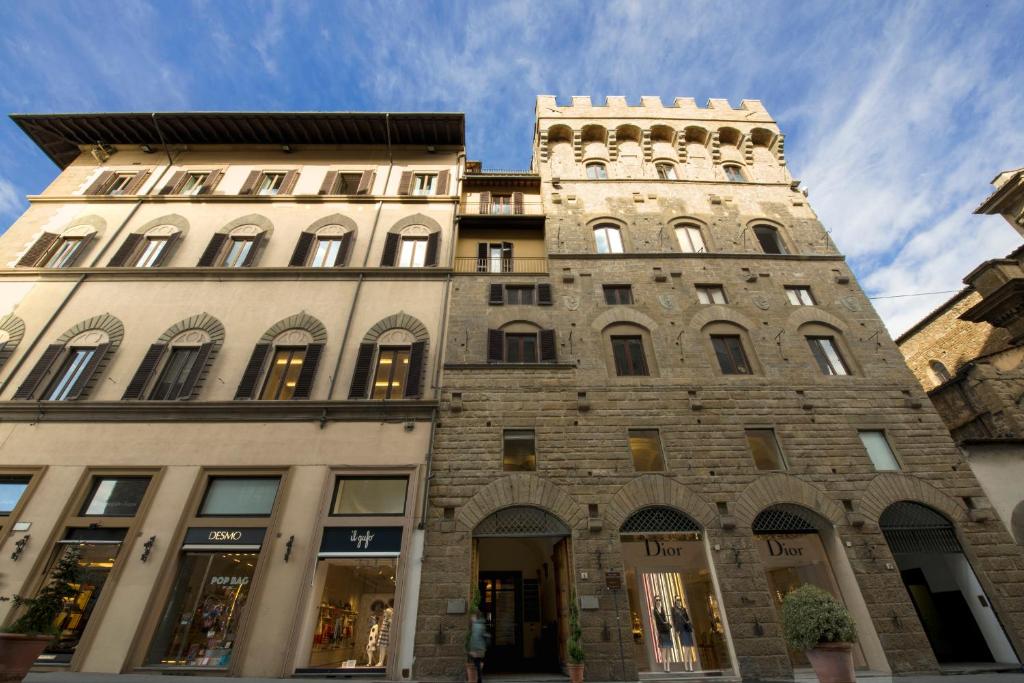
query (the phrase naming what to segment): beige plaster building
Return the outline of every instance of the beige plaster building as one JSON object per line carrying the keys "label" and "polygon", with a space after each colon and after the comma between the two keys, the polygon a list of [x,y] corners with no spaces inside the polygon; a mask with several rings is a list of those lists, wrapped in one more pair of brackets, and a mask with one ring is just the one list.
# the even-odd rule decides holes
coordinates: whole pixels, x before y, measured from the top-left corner
{"label": "beige plaster building", "polygon": [[[13,120],[60,166],[60,173],[0,239],[0,296],[4,309],[0,379],[0,542],[3,593],[32,594],[61,553],[78,551],[82,574],[77,599],[60,621],[61,635],[38,664],[88,672],[181,671],[276,677],[302,672],[374,673],[394,680],[409,676],[420,584],[422,485],[429,455],[454,246],[453,231],[464,161],[462,114],[237,114],[17,115]],[[0,619],[11,620],[10,603],[3,602]]]}

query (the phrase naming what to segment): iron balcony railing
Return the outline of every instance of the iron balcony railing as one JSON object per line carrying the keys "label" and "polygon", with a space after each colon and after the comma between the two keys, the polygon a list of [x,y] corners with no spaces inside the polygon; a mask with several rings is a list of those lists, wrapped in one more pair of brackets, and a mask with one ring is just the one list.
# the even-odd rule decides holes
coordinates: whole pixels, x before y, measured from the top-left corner
{"label": "iron balcony railing", "polygon": [[463,215],[504,217],[511,216],[539,216],[544,214],[543,202],[518,202],[492,199],[491,201],[471,200],[461,200],[459,207],[459,213]]}
{"label": "iron balcony railing", "polygon": [[519,273],[536,273],[540,274],[548,272],[548,263],[546,257],[483,258],[471,257],[455,257],[455,272],[464,273],[498,274]]}

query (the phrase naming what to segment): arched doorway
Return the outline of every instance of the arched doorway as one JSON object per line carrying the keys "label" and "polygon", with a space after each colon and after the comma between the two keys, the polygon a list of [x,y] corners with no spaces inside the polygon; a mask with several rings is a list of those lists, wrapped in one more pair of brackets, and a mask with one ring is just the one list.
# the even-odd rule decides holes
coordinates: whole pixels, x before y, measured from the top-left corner
{"label": "arched doorway", "polygon": [[882,513],[879,523],[896,563],[903,581],[939,664],[1002,663],[1017,665],[1019,661],[990,603],[963,552],[952,523],[943,515],[930,507],[910,501],[901,501],[891,505]]}
{"label": "arched doorway", "polygon": [[568,632],[568,614],[572,580],[570,553],[571,530],[561,519],[544,509],[531,506],[514,506],[498,510],[480,521],[474,530],[474,572],[481,599],[481,608],[487,620],[491,634],[491,642],[486,661],[487,672],[558,672],[566,659],[565,650]]}
{"label": "arched doorway", "polygon": [[[639,672],[721,671],[732,668],[726,623],[722,613],[721,598],[709,558],[709,551],[702,526],[688,515],[674,508],[663,506],[649,506],[636,511],[625,520],[619,529],[633,637],[632,651]],[[663,635],[659,638],[658,621],[663,623]],[[664,632],[665,619],[672,630]]]}

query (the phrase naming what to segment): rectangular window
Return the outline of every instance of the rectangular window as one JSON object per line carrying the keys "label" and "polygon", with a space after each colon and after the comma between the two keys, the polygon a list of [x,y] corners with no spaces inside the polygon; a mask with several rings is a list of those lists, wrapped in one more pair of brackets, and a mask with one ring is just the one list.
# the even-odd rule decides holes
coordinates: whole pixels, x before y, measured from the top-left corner
{"label": "rectangular window", "polygon": [[535,434],[533,430],[503,430],[503,471],[536,471],[536,463]]}
{"label": "rectangular window", "polygon": [[744,351],[741,339],[738,335],[712,335],[711,339],[721,370],[725,374],[739,374],[748,375],[753,373]]}
{"label": "rectangular window", "polygon": [[150,400],[169,400],[178,398],[190,372],[194,365],[199,353],[199,347],[173,347],[156,383],[149,397]]}
{"label": "rectangular window", "polygon": [[507,305],[533,305],[535,299],[534,294],[535,290],[535,286],[507,286],[504,288]]}
{"label": "rectangular window", "polygon": [[897,471],[901,469],[899,464],[882,430],[861,430],[858,435],[877,471]]}
{"label": "rectangular window", "polygon": [[199,516],[207,517],[214,516],[228,517],[243,516],[269,516],[273,509],[280,482],[280,477],[211,477],[203,500],[200,506]]}
{"label": "rectangular window", "polygon": [[361,173],[339,173],[331,193],[341,195],[356,195],[362,175]]}
{"label": "rectangular window", "polygon": [[335,264],[342,245],[343,237],[326,237],[317,239],[310,264],[310,267],[333,267]]}
{"label": "rectangular window", "polygon": [[745,429],[747,442],[756,468],[763,471],[777,471],[786,469],[786,464],[780,449],[773,429]]}
{"label": "rectangular window", "polygon": [[645,376],[649,374],[643,347],[643,341],[641,336],[611,336],[613,353],[617,376]]}
{"label": "rectangular window", "polygon": [[127,188],[136,175],[135,173],[118,173],[109,186],[106,193],[108,195],[116,196],[125,194]]}
{"label": "rectangular window", "polygon": [[264,173],[261,177],[258,185],[256,194],[263,196],[273,196],[278,194],[282,186],[285,175],[284,173],[274,172],[276,173]]}
{"label": "rectangular window", "polygon": [[532,333],[524,334],[508,333],[504,335],[506,347],[505,352],[505,361],[511,363],[533,363],[537,362],[537,335]]}
{"label": "rectangular window", "polygon": [[656,163],[656,169],[659,179],[666,180],[676,180],[677,178],[675,166],[669,163]]}
{"label": "rectangular window", "polygon": [[811,292],[810,287],[804,286],[785,286],[785,290],[788,300],[791,305],[797,305],[812,306],[816,304]]}
{"label": "rectangular window", "polygon": [[623,244],[620,230],[615,227],[599,227],[594,230],[597,252],[601,254],[618,253],[623,253]]}
{"label": "rectangular window", "polygon": [[607,179],[607,171],[605,165],[601,163],[590,163],[586,165],[587,179]]}
{"label": "rectangular window", "polygon": [[83,239],[79,237],[62,237],[58,242],[56,247],[43,265],[43,267],[56,269],[70,267],[73,263],[79,249],[83,243]]}
{"label": "rectangular window", "polygon": [[605,302],[611,305],[628,305],[634,303],[631,286],[629,285],[604,285],[603,287]]}
{"label": "rectangular window", "polygon": [[202,173],[188,173],[179,194],[193,196],[198,195],[209,174],[204,172]]}
{"label": "rectangular window", "polygon": [[338,477],[331,513],[333,515],[401,515],[405,513],[408,479],[404,477]]}
{"label": "rectangular window", "polygon": [[629,430],[629,444],[635,471],[640,472],[657,472],[665,470],[664,456],[658,430]]}
{"label": "rectangular window", "polygon": [[718,285],[698,285],[695,287],[697,294],[698,300],[700,304],[726,304],[727,301],[723,286]]}
{"label": "rectangular window", "polygon": [[0,516],[6,516],[11,514],[30,483],[31,476],[0,476]]}
{"label": "rectangular window", "polygon": [[513,199],[511,194],[491,194],[490,213],[493,215],[512,215],[513,211]]}
{"label": "rectangular window", "polygon": [[423,267],[425,263],[426,250],[427,244],[427,238],[423,237],[402,237],[398,266],[403,267]]}
{"label": "rectangular window", "polygon": [[706,252],[706,246],[700,228],[693,226],[681,226],[674,229],[681,249],[685,253],[701,253]]}
{"label": "rectangular window", "polygon": [[741,169],[739,166],[731,165],[725,165],[723,168],[728,181],[733,182],[745,182],[745,178]]}
{"label": "rectangular window", "polygon": [[823,337],[806,337],[813,355],[823,374],[835,376],[849,375],[849,369],[839,352],[833,337],[821,336]]}
{"label": "rectangular window", "polygon": [[262,391],[260,395],[260,400],[289,400],[293,396],[305,355],[306,347],[280,347],[275,349],[275,353]]}
{"label": "rectangular window", "polygon": [[251,237],[233,237],[229,242],[222,264],[223,267],[243,267],[251,251],[254,247],[255,239]]}
{"label": "rectangular window", "polygon": [[413,178],[412,194],[415,196],[428,196],[433,194],[437,178],[437,174],[416,173]]}
{"label": "rectangular window", "polygon": [[134,267],[146,268],[151,267],[156,263],[169,241],[169,238],[163,237],[158,238],[147,238],[144,243],[144,248],[134,263]]}
{"label": "rectangular window", "polygon": [[410,347],[387,348],[380,348],[374,382],[373,392],[371,398],[376,399],[383,399],[402,398],[406,386],[410,356]]}
{"label": "rectangular window", "polygon": [[132,517],[136,514],[148,487],[150,477],[95,477],[91,489],[79,516],[95,516]]}
{"label": "rectangular window", "polygon": [[95,354],[95,348],[71,348],[66,358],[44,395],[44,400],[59,401],[65,400]]}

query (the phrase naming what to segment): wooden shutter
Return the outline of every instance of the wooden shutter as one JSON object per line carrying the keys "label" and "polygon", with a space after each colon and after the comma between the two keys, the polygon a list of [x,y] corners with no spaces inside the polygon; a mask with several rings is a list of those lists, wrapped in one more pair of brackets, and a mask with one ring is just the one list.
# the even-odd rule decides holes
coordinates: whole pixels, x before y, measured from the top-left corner
{"label": "wooden shutter", "polygon": [[251,195],[255,189],[261,175],[261,171],[251,171],[244,182],[239,191],[239,195]]}
{"label": "wooden shutter", "polygon": [[77,248],[74,252],[71,259],[64,267],[68,268],[76,266],[81,261],[88,250],[92,242],[95,238],[97,234],[93,233],[82,237]]}
{"label": "wooden shutter", "polygon": [[488,301],[489,305],[504,305],[504,286],[501,284],[490,284],[489,289],[489,297]]}
{"label": "wooden shutter", "polygon": [[350,231],[343,234],[341,238],[341,243],[333,265],[336,267],[340,267],[346,265],[351,249],[353,238],[353,232]]}
{"label": "wooden shutter", "polygon": [[236,391],[234,398],[235,400],[244,399],[252,399],[262,372],[265,361],[270,352],[272,344],[267,343],[257,343],[248,362]]}
{"label": "wooden shutter", "polygon": [[386,237],[382,255],[381,266],[395,266],[400,238],[399,233],[389,233]]}
{"label": "wooden shutter", "polygon": [[125,266],[129,259],[135,252],[140,242],[145,237],[141,234],[137,233],[131,233],[126,237],[124,242],[108,263],[108,267],[121,267]]}
{"label": "wooden shutter", "polygon": [[206,343],[200,346],[195,359],[180,389],[178,394],[175,398],[179,400],[187,400],[193,397],[197,386],[198,381],[206,367],[213,351],[217,345],[211,343]]}
{"label": "wooden shutter", "polygon": [[125,188],[124,194],[129,195],[133,195],[137,194],[150,174],[150,170],[137,172],[131,180],[127,184]]}
{"label": "wooden shutter", "polygon": [[172,175],[167,183],[159,190],[158,194],[162,195],[175,194],[180,191],[180,187],[186,179],[186,171],[176,171]]}
{"label": "wooden shutter", "polygon": [[555,362],[557,359],[557,355],[555,339],[555,330],[551,329],[542,329],[539,334],[540,340],[540,360],[543,362]]}
{"label": "wooden shutter", "polygon": [[278,194],[283,195],[289,195],[293,192],[300,174],[297,170],[287,171],[284,177]]}
{"label": "wooden shutter", "polygon": [[52,344],[43,352],[36,364],[28,374],[13,396],[14,400],[28,400],[32,398],[37,387],[51,367],[60,355],[64,352],[65,348],[63,344]]}
{"label": "wooden shutter", "polygon": [[502,255],[501,268],[502,272],[514,272],[513,249],[513,244],[509,242],[502,242]]}
{"label": "wooden shutter", "polygon": [[504,333],[500,330],[488,329],[487,358],[488,362],[502,362],[504,359]]}
{"label": "wooden shutter", "polygon": [[356,193],[358,195],[363,195],[372,194],[373,186],[375,178],[375,172],[371,170],[367,170],[362,172]]}
{"label": "wooden shutter", "polygon": [[175,233],[167,238],[166,243],[153,262],[151,267],[160,267],[168,260],[180,241],[181,237],[181,233]]}
{"label": "wooden shutter", "polygon": [[411,344],[409,367],[408,365],[407,381],[404,396],[406,398],[420,398],[422,394],[422,389],[425,358],[426,342],[418,341]]}
{"label": "wooden shutter", "polygon": [[224,233],[215,233],[212,237],[208,245],[204,251],[197,265],[200,267],[208,267],[216,265],[215,262],[228,236]]}
{"label": "wooden shutter", "polygon": [[53,245],[59,238],[57,234],[48,232],[44,232],[21,258],[16,265],[22,267],[38,267],[42,259],[50,250]]}
{"label": "wooden shutter", "polygon": [[328,171],[326,174],[324,179],[318,192],[319,195],[328,195],[333,194],[334,187],[339,173],[338,171]]}
{"label": "wooden shutter", "polygon": [[303,364],[298,376],[292,398],[295,399],[306,399],[310,398],[312,388],[315,378],[318,365],[324,349],[324,344],[314,343],[307,345],[303,360]]}
{"label": "wooden shutter", "polygon": [[2,367],[9,359],[13,353],[14,349],[6,343],[0,343],[0,367]]}
{"label": "wooden shutter", "polygon": [[486,215],[490,213],[491,197],[491,192],[481,192],[479,198],[479,213],[482,215]]}
{"label": "wooden shutter", "polygon": [[198,193],[200,195],[205,195],[212,194],[223,177],[224,173],[223,171],[218,169],[210,172],[201,187]]}
{"label": "wooden shutter", "polygon": [[375,350],[375,344],[369,343],[362,343],[359,347],[350,387],[348,399],[359,399],[366,398],[372,369],[372,363]]}
{"label": "wooden shutter", "polygon": [[305,266],[309,253],[311,247],[315,238],[315,234],[308,232],[302,232],[299,237],[289,263],[290,267],[300,267]]}
{"label": "wooden shutter", "polygon": [[165,343],[154,343],[149,348],[123,394],[122,400],[137,399],[143,398],[145,390],[156,369],[167,346]]}
{"label": "wooden shutter", "polygon": [[476,272],[488,272],[489,244],[485,242],[478,243],[477,257]]}
{"label": "wooden shutter", "polygon": [[408,195],[410,192],[410,188],[412,181],[412,171],[405,171],[401,173],[398,191],[398,195]]}
{"label": "wooden shutter", "polygon": [[447,195],[449,192],[449,178],[450,174],[447,169],[439,172],[436,180],[435,195],[440,196]]}
{"label": "wooden shutter", "polygon": [[553,304],[552,291],[551,285],[547,283],[541,283],[537,285],[537,301],[538,305],[543,305],[548,306]]}
{"label": "wooden shutter", "polygon": [[520,215],[524,214],[524,196],[522,192],[513,192],[513,209],[515,215]]}
{"label": "wooden shutter", "polygon": [[438,262],[439,238],[440,232],[433,232],[428,235],[425,257],[425,266],[436,266]]}
{"label": "wooden shutter", "polygon": [[85,195],[99,195],[104,194],[114,179],[116,175],[113,171],[102,171],[96,179],[84,192]]}
{"label": "wooden shutter", "polygon": [[242,267],[250,267],[254,265],[258,257],[264,243],[266,234],[261,232],[254,237],[253,243],[242,264]]}
{"label": "wooden shutter", "polygon": [[67,395],[67,400],[75,400],[84,397],[87,387],[96,374],[99,367],[104,361],[111,345],[108,343],[97,345],[89,362],[86,364],[78,378],[70,389]]}

